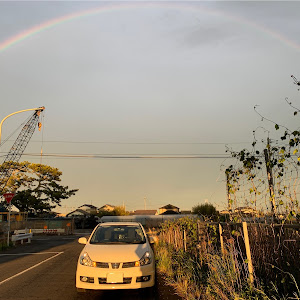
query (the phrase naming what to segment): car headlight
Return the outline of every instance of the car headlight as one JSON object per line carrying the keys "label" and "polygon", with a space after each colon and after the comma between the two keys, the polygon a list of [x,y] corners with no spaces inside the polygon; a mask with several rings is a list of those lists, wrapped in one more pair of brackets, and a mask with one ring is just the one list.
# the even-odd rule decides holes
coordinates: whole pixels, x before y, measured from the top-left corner
{"label": "car headlight", "polygon": [[84,252],[86,253],[83,253],[80,257],[79,261],[81,265],[92,267],[95,267],[95,262],[92,261],[89,256],[88,253]]}
{"label": "car headlight", "polygon": [[135,266],[137,266],[135,267],[147,265],[151,263],[151,256],[149,252],[147,251],[140,260],[135,262]]}

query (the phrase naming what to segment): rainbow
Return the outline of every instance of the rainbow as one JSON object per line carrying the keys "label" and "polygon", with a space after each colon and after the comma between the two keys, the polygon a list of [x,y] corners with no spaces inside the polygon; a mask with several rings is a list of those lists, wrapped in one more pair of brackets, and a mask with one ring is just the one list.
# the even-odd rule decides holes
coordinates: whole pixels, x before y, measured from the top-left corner
{"label": "rainbow", "polygon": [[181,2],[135,2],[133,3],[117,3],[104,5],[86,10],[81,11],[56,18],[37,25],[23,31],[1,42],[0,43],[0,53],[32,36],[54,27],[77,19],[95,15],[105,12],[140,7],[165,7],[170,9],[189,10],[193,12],[198,11],[205,12],[209,14],[223,17],[256,30],[267,35],[268,36],[280,41],[282,43],[299,51],[300,49],[300,45],[294,41],[287,38],[281,34],[265,27],[254,22],[238,16],[202,7],[199,6],[199,2],[196,6],[190,3]]}

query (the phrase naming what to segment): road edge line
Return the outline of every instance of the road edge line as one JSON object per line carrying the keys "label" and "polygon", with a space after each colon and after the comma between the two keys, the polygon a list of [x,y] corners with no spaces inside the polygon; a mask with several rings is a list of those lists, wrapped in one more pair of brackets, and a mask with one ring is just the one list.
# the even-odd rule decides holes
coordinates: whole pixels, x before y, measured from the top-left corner
{"label": "road edge line", "polygon": [[21,275],[31,270],[48,261],[64,253],[65,252],[60,252],[55,255],[51,257],[46,259],[39,263],[16,274],[0,282],[0,286],[1,285],[6,282],[11,280],[12,279]]}

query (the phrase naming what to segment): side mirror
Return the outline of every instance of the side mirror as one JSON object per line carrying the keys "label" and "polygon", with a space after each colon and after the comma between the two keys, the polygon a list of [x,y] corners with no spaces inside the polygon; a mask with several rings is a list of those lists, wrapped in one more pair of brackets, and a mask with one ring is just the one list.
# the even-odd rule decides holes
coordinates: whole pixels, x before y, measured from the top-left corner
{"label": "side mirror", "polygon": [[84,237],[82,237],[78,239],[78,242],[81,244],[85,244],[83,245],[87,244],[87,239]]}

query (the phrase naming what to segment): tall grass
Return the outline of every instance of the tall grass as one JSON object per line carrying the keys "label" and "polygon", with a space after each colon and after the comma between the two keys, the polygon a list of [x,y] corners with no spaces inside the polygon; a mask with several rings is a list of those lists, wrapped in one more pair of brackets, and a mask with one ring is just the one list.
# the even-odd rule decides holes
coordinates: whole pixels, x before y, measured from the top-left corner
{"label": "tall grass", "polygon": [[[218,235],[218,227],[213,224],[205,224],[189,219],[167,223],[162,226],[159,241],[155,247],[158,271],[164,273],[168,282],[175,287],[177,293],[185,299],[214,299],[227,300],[250,299],[300,299],[298,284],[299,260],[297,262],[297,247],[294,242],[290,248],[284,243],[287,253],[293,253],[294,257],[289,258],[281,251],[280,257],[286,257],[285,261],[276,259],[280,256],[273,255],[270,259],[271,252],[280,249],[281,245],[277,243],[279,239],[273,238],[273,243],[266,237],[264,244],[260,247],[259,241],[263,241],[263,236],[267,231],[258,230],[251,232],[251,243],[255,273],[253,284],[249,280],[249,272],[245,256],[242,232],[238,230],[229,230],[224,234],[225,246],[221,253]],[[287,272],[283,267],[288,264],[294,262],[294,265],[289,267]],[[299,257],[299,243],[297,244]]]}

